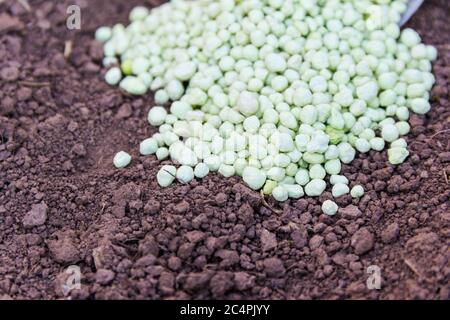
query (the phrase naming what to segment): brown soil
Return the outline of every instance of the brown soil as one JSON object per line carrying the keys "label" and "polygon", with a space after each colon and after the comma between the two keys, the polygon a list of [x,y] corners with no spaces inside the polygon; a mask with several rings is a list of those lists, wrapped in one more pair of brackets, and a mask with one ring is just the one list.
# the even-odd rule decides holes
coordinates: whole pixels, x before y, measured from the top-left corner
{"label": "brown soil", "polygon": [[[423,35],[425,43],[436,45],[441,55],[434,67],[437,83],[432,93],[433,109],[426,117],[412,116],[413,131],[408,137],[411,155],[405,164],[395,167],[388,164],[385,152],[361,156],[344,170],[353,183],[362,183],[368,192],[360,201],[345,197],[339,200],[342,209],[333,219],[320,214],[320,202],[331,196],[328,192],[319,199],[290,200],[280,206],[268,198],[265,203],[259,194],[251,191],[237,178],[226,179],[216,175],[185,185],[177,184],[163,190],[157,186],[155,175],[161,164],[153,157],[138,157],[138,143],[156,130],[147,125],[145,114],[152,105],[152,95],[133,99],[104,84],[101,46],[93,40],[93,33],[98,26],[127,20],[128,11],[142,1],[86,1],[29,1],[32,10],[28,11],[17,0],[2,0],[0,7],[0,297],[7,299],[54,299],[63,297],[62,287],[67,279],[66,267],[78,264],[82,273],[82,287],[69,293],[73,299],[213,299],[312,299],[450,299],[450,216],[449,199],[450,159],[449,136],[450,112],[449,80],[450,74],[450,25],[448,21],[449,3],[445,0],[429,0],[409,24]],[[66,7],[74,2],[82,7],[82,31],[66,30]],[[112,156],[121,149],[130,151],[134,157],[132,165],[123,171],[112,167]],[[367,290],[368,266],[379,266],[382,278],[381,290]],[[67,60],[63,54],[66,41],[72,41],[73,47]]]}

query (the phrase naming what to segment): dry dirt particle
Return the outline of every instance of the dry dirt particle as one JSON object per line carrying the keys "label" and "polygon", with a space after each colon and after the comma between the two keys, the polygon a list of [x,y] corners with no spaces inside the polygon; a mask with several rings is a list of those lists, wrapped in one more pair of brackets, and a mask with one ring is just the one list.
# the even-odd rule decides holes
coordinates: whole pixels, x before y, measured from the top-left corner
{"label": "dry dirt particle", "polygon": [[399,227],[398,223],[395,222],[387,226],[385,230],[384,229],[381,235],[381,238],[384,243],[390,243],[394,241],[398,236],[400,228]]}
{"label": "dry dirt particle", "polygon": [[261,232],[260,238],[261,244],[261,248],[263,252],[269,251],[276,248],[277,246],[277,242],[276,235],[272,233],[265,229],[264,228]]}
{"label": "dry dirt particle", "polygon": [[73,242],[73,240],[70,235],[63,234],[56,240],[47,240],[47,244],[51,255],[56,262],[63,264],[68,264],[77,262],[80,258],[78,249]]}
{"label": "dry dirt particle", "polygon": [[351,244],[356,254],[359,255],[366,253],[372,249],[374,244],[374,237],[367,228],[362,228],[355,232],[351,239]]}
{"label": "dry dirt particle", "polygon": [[42,203],[34,205],[33,206],[31,210],[25,214],[24,218],[22,220],[23,226],[26,228],[31,228],[43,225],[46,222],[47,218],[47,212],[48,208],[44,201]]}

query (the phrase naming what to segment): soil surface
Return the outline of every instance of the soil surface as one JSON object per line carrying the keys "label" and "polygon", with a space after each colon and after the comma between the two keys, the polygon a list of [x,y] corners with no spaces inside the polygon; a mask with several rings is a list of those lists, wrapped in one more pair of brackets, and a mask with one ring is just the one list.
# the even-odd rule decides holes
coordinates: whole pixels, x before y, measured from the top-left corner
{"label": "soil surface", "polygon": [[[450,299],[450,279],[450,176],[450,125],[450,25],[448,21],[449,1],[428,0],[408,25],[419,31],[426,43],[436,45],[440,55],[434,66],[437,83],[431,95],[432,111],[424,117],[411,117],[412,131],[408,138],[411,155],[403,165],[390,166],[385,152],[360,156],[343,171],[352,183],[365,185],[366,195],[358,201],[346,196],[339,199],[340,211],[334,218],[321,214],[320,203],[331,196],[329,191],[317,199],[290,200],[280,205],[250,190],[237,178],[226,179],[214,174],[188,185],[176,184],[164,190],[157,186],[155,175],[162,164],[153,157],[139,157],[138,143],[156,131],[146,122],[146,114],[152,105],[152,95],[132,98],[105,84],[101,45],[92,39],[97,26],[126,22],[128,13],[136,4],[156,5],[158,1],[86,1],[29,1],[30,9],[15,0],[0,0],[0,298],[9,299],[352,299]],[[67,6],[74,3],[81,7],[83,29],[71,31],[66,28]],[[134,156],[132,164],[122,171],[112,167],[112,156],[122,148]],[[81,271],[81,289],[64,290],[71,276],[69,266],[78,266]],[[381,289],[369,289],[365,282],[376,284],[370,274],[380,270]]]}

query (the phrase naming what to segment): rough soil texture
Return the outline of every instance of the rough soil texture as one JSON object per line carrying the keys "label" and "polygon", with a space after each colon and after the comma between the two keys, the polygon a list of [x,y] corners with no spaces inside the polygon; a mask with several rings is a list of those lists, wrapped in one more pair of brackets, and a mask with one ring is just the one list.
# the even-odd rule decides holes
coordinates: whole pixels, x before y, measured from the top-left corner
{"label": "rough soil texture", "polygon": [[[101,46],[91,39],[97,26],[125,22],[130,9],[142,1],[71,1],[82,7],[82,31],[68,31],[65,24],[68,1],[29,1],[32,11],[27,11],[18,1],[2,0],[0,7],[0,297],[6,299],[182,299],[186,298],[201,299],[450,299],[450,190],[449,186],[450,164],[449,132],[450,124],[450,25],[448,21],[449,3],[445,0],[429,0],[409,24],[420,32],[426,43],[436,45],[441,55],[434,67],[438,83],[432,91],[432,111],[424,117],[412,116],[413,131],[408,137],[411,155],[406,163],[396,167],[387,164],[386,152],[361,156],[344,170],[353,183],[362,183],[368,192],[360,201],[343,196],[339,201],[340,213],[331,218],[320,214],[320,202],[331,197],[329,192],[316,199],[291,200],[280,205],[249,190],[238,178],[226,179],[216,175],[186,185],[176,184],[164,191],[157,186],[155,175],[162,164],[153,157],[138,157],[138,143],[156,130],[146,123],[146,114],[152,105],[152,95],[132,99],[104,83]],[[63,287],[69,275],[65,271],[70,264],[80,266],[83,286],[64,297]],[[132,165],[123,171],[112,167],[112,156],[121,149],[130,151],[134,157]],[[368,267],[373,265],[380,267],[382,279],[381,290],[367,290]],[[63,54],[66,41],[73,41],[73,48],[66,60]]]}

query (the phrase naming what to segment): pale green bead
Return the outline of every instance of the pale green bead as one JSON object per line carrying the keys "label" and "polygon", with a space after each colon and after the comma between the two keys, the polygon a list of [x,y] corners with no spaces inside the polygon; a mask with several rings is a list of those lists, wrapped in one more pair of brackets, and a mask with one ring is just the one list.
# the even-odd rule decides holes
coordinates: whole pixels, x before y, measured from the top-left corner
{"label": "pale green bead", "polygon": [[324,77],[320,76],[316,76],[312,78],[309,83],[310,90],[315,93],[318,92],[326,92],[328,86],[328,82],[327,81]]}
{"label": "pale green bead", "polygon": [[211,155],[204,159],[204,162],[208,167],[210,171],[217,171],[219,168],[221,163],[220,161],[220,157],[216,155]]}
{"label": "pale green bead", "polygon": [[175,116],[171,114],[168,114],[165,119],[165,124],[172,125],[174,125],[178,120],[179,119]]}
{"label": "pale green bead", "polygon": [[176,174],[176,178],[182,183],[187,183],[191,182],[194,178],[194,172],[191,166],[180,166],[177,171]]}
{"label": "pale green bead", "polygon": [[272,197],[273,195],[274,199],[280,202],[284,202],[284,201],[288,200],[289,195],[288,192],[284,186],[278,186],[274,188],[272,192]]}
{"label": "pale green bead", "polygon": [[402,121],[407,121],[409,118],[409,111],[407,107],[399,107],[398,109],[397,107],[396,114],[397,118]]}
{"label": "pale green bead", "polygon": [[320,164],[325,162],[325,158],[323,154],[315,153],[311,153],[307,152],[303,154],[303,160],[310,164]]}
{"label": "pale green bead", "polygon": [[105,57],[102,61],[102,63],[104,67],[111,67],[118,64],[119,60],[115,57],[108,56],[106,50],[105,53]]}
{"label": "pale green bead", "polygon": [[221,162],[224,164],[229,165],[233,165],[236,160],[236,153],[232,151],[226,150],[226,151],[220,154]]}
{"label": "pale green bead", "polygon": [[235,161],[234,165],[235,171],[237,175],[242,176],[244,169],[248,166],[248,162],[243,158],[239,158]]}
{"label": "pale green bead", "polygon": [[421,71],[420,70],[412,69],[408,69],[403,72],[402,77],[407,84],[411,84],[424,82],[423,81],[423,75]]}
{"label": "pale green bead", "polygon": [[325,181],[318,179],[312,179],[305,187],[305,192],[307,195],[312,197],[319,196],[323,193],[326,187],[326,185]]}
{"label": "pale green bead", "polygon": [[254,190],[258,190],[262,188],[266,181],[267,177],[266,173],[254,167],[249,167],[244,168],[243,174],[243,178],[244,182],[246,182],[248,186]]}
{"label": "pale green bead", "polygon": [[294,185],[295,183],[295,179],[292,177],[288,176],[286,177],[278,184],[283,185]]}
{"label": "pale green bead", "polygon": [[148,114],[148,121],[151,125],[155,126],[159,126],[163,124],[167,115],[167,111],[162,107],[156,106],[152,108],[151,108]]}
{"label": "pale green bead", "polygon": [[[178,80],[173,80],[169,82],[165,90],[169,98],[173,101],[175,101],[181,98],[185,90],[183,84]],[[155,102],[159,103],[156,100],[156,94],[155,96]]]}
{"label": "pale green bead", "polygon": [[356,150],[357,150],[362,153],[367,153],[369,150],[370,152],[371,147],[370,143],[366,139],[360,138],[358,138],[355,142],[355,146]]}
{"label": "pale green bead", "polygon": [[176,160],[179,164],[183,165],[193,167],[199,163],[198,159],[196,155],[191,149],[184,147],[177,158],[173,159]]}
{"label": "pale green bead", "polygon": [[299,128],[298,127],[298,123],[296,119],[293,114],[289,111],[283,111],[285,112],[281,112],[279,116],[280,122],[280,123],[288,128],[293,129]]}
{"label": "pale green bead", "polygon": [[339,148],[335,145],[330,145],[325,153],[325,159],[327,160],[331,160],[338,159],[339,157]]}
{"label": "pale green bead", "polygon": [[392,72],[386,72],[388,73],[384,73],[379,76],[378,81],[380,88],[384,90],[393,89],[397,83],[398,79],[398,75],[396,73]]}
{"label": "pale green bead", "polygon": [[427,59],[431,61],[435,61],[436,60],[438,56],[438,52],[436,48],[432,46],[427,46]]}
{"label": "pale green bead", "polygon": [[339,159],[334,159],[326,162],[324,168],[325,166],[326,173],[330,175],[336,175],[340,173],[342,168],[341,163]]}
{"label": "pale green bead", "polygon": [[373,130],[369,128],[365,129],[364,130],[359,136],[359,137],[364,139],[369,140],[373,139],[375,137],[375,133],[374,130]]}
{"label": "pale green bead", "polygon": [[399,131],[395,125],[391,124],[387,124],[382,126],[382,137],[385,141],[390,142],[394,141],[394,140],[398,139],[399,135]]}
{"label": "pale green bead", "polygon": [[356,154],[355,149],[348,143],[344,142],[338,145],[339,151],[339,157],[342,163],[347,164],[353,161],[355,157]]}
{"label": "pale green bead", "polygon": [[371,101],[372,100],[377,96],[379,88],[377,82],[373,81],[370,81],[365,84],[361,86],[357,87],[356,91],[357,95],[358,98],[367,102]]}
{"label": "pale green bead", "polygon": [[219,63],[219,67],[220,67],[222,71],[232,71],[235,64],[235,60],[233,57],[229,56],[225,56],[223,57],[222,57]]}
{"label": "pale green bead", "polygon": [[283,184],[283,187],[287,190],[288,194],[288,197],[294,199],[298,199],[304,196],[304,191],[302,187],[302,186],[299,185]]}
{"label": "pale green bead", "polygon": [[141,155],[150,155],[155,154],[158,149],[159,146],[157,141],[153,138],[148,138],[140,143],[140,151]]}
{"label": "pale green bead", "polygon": [[395,125],[395,120],[393,118],[389,117],[384,119],[379,123],[379,127],[381,128],[386,125]]}
{"label": "pale green bead", "polygon": [[336,214],[338,210],[338,205],[334,202],[330,200],[325,200],[321,207],[323,213],[327,215],[332,216]]}
{"label": "pale green bead", "polygon": [[127,153],[123,151],[119,151],[114,157],[113,162],[115,167],[118,168],[124,168],[130,164],[131,160],[131,156]]}
{"label": "pale green bead", "polygon": [[267,180],[263,188],[263,193],[266,195],[271,195],[273,191],[278,185],[278,183],[274,181],[270,180]]}
{"label": "pale green bead", "polygon": [[387,116],[393,116],[395,115],[398,108],[397,105],[390,105],[386,107],[385,114]]}
{"label": "pale green bead", "polygon": [[119,67],[112,67],[105,75],[105,81],[110,85],[116,85],[121,81],[122,77],[122,73]]}
{"label": "pale green bead", "polygon": [[183,62],[176,67],[174,71],[174,75],[178,80],[182,81],[186,81],[192,78],[192,77],[195,73],[197,69],[197,65],[193,62]]}
{"label": "pale green bead", "polygon": [[267,170],[274,166],[274,160],[273,156],[269,155],[261,160],[261,164],[262,168],[266,169]]}
{"label": "pale green bead", "polygon": [[142,95],[146,93],[147,91],[147,87],[139,78],[130,76],[125,77],[120,83],[120,87],[127,92],[133,95]]}
{"label": "pale green bead", "polygon": [[246,118],[243,123],[243,124],[245,131],[252,133],[257,133],[260,127],[260,122],[258,118],[259,117],[253,116]]}
{"label": "pale green bead", "polygon": [[159,161],[164,160],[168,158],[169,154],[169,150],[167,148],[163,147],[161,148],[159,148],[156,152],[156,156]]}
{"label": "pale green bead", "polygon": [[371,148],[376,151],[382,151],[385,147],[385,143],[384,139],[377,137],[376,137],[370,140],[370,142]]}
{"label": "pale green bead", "polygon": [[341,175],[332,175],[330,178],[330,182],[332,185],[341,184],[347,184],[347,186],[349,182],[348,180],[345,176]]}
{"label": "pale green bead", "polygon": [[419,35],[415,30],[408,28],[407,28],[403,30],[401,34],[400,41],[404,44],[409,47],[412,47],[420,43],[421,39]]}
{"label": "pale green bead", "polygon": [[397,95],[395,91],[390,89],[381,93],[379,97],[380,103],[381,106],[386,107],[396,103],[397,99]]}
{"label": "pale green bead", "polygon": [[418,98],[411,100],[410,103],[411,108],[415,113],[420,114],[424,114],[428,112],[431,108],[430,103],[426,100],[422,98]]}
{"label": "pale green bead", "polygon": [[149,11],[146,7],[140,6],[133,8],[131,12],[130,11],[129,19],[132,21],[136,21],[143,20],[148,16],[149,12]]}
{"label": "pale green bead", "polygon": [[288,155],[284,154],[278,154],[273,157],[273,164],[280,167],[285,168],[291,163],[290,157]]}
{"label": "pale green bead", "polygon": [[285,177],[286,176],[286,172],[285,169],[277,167],[272,167],[267,171],[267,175],[268,179],[273,180],[278,182],[282,181]]}
{"label": "pale green bead", "polygon": [[364,188],[360,185],[355,185],[351,190],[351,192],[350,193],[353,198],[361,198],[364,194]]}
{"label": "pale green bead", "polygon": [[147,72],[151,64],[151,63],[148,59],[141,57],[139,57],[133,60],[131,70],[132,68],[132,73],[136,75],[139,75],[143,73]]}
{"label": "pale green bead", "polygon": [[298,168],[297,164],[293,163],[291,163],[286,167],[285,172],[286,170],[286,175],[289,176],[294,177],[296,174],[298,170]]}
{"label": "pale green bead", "polygon": [[155,98],[155,103],[162,105],[168,102],[170,98],[166,90],[161,89],[155,92],[154,100]]}
{"label": "pale green bead", "polygon": [[390,163],[395,165],[403,163],[405,160],[409,155],[409,153],[407,149],[406,148],[396,147],[397,148],[392,148],[388,149],[388,158]]}
{"label": "pale green bead", "polygon": [[287,64],[285,59],[284,58],[281,54],[272,53],[268,55],[267,55],[265,59],[265,63],[268,70],[272,72],[283,72],[287,68]]}
{"label": "pale green bead", "polygon": [[336,108],[332,108],[331,110],[331,114],[327,122],[328,122],[329,125],[335,129],[340,130],[344,129],[345,123],[345,121],[342,115],[338,109]]}
{"label": "pale green bead", "polygon": [[96,40],[100,41],[101,42],[105,42],[109,40],[110,40],[111,36],[112,36],[112,32],[111,28],[107,27],[101,27],[96,30],[95,35]]}
{"label": "pale green bead", "polygon": [[274,123],[274,124],[278,123],[279,119],[279,115],[277,111],[274,109],[268,109],[264,111],[263,119],[265,123]]}
{"label": "pale green bead", "polygon": [[262,168],[261,162],[258,159],[250,157],[248,159],[248,166],[249,166],[260,169]]}
{"label": "pale green bead", "polygon": [[165,145],[170,146],[174,143],[178,141],[179,141],[179,139],[178,135],[177,135],[171,131],[167,131],[163,133],[163,136]]}
{"label": "pale green bead", "polygon": [[394,141],[390,144],[391,148],[406,148],[407,146],[407,142],[402,138],[399,139]]}
{"label": "pale green bead", "polygon": [[221,164],[218,171],[221,174],[225,177],[227,178],[232,176],[235,175],[235,171],[234,166],[231,165]]}
{"label": "pale green bead", "polygon": [[261,80],[257,78],[252,78],[254,79],[250,79],[248,83],[247,89],[252,92],[259,92],[264,86],[264,82]]}
{"label": "pale green bead", "polygon": [[403,136],[409,133],[410,131],[410,126],[408,122],[404,121],[400,121],[401,122],[397,122],[395,125],[397,128],[400,136]]}
{"label": "pale green bead", "polygon": [[295,147],[294,142],[292,138],[289,134],[285,133],[280,133],[276,135],[275,134],[271,136],[271,141],[274,145],[278,146],[280,151],[283,152],[288,152],[293,151]]}
{"label": "pale green bead", "polygon": [[169,165],[165,165],[158,171],[157,176],[157,180],[159,185],[164,188],[170,186],[174,181],[176,177],[177,169],[173,166]]}
{"label": "pale green bead", "polygon": [[[298,107],[302,107],[307,105],[311,103],[313,99],[313,96],[310,90],[302,87],[297,89],[294,93],[293,99],[294,105]],[[303,122],[306,123],[313,123],[316,121],[311,121],[313,122]]]}
{"label": "pale green bead", "polygon": [[341,196],[349,193],[349,188],[346,184],[340,183],[338,183],[334,185],[332,189],[332,194],[334,198],[337,198]]}
{"label": "pale green bead", "polygon": [[366,112],[367,108],[367,103],[363,100],[355,100],[350,107],[350,111],[353,115],[357,117],[364,114]]}
{"label": "pale green bead", "polygon": [[271,84],[272,88],[278,92],[282,92],[288,87],[289,83],[287,79],[283,76],[277,76],[272,79]]}
{"label": "pale green bead", "polygon": [[308,184],[310,182],[309,171],[305,169],[299,169],[295,176],[295,180],[299,185],[304,186]]}
{"label": "pale green bead", "polygon": [[240,112],[246,116],[250,116],[254,114],[258,111],[259,105],[259,103],[256,95],[253,93],[247,91],[243,91],[239,96],[236,106]]}
{"label": "pale green bead", "polygon": [[302,152],[305,152],[310,141],[310,136],[306,134],[300,134],[296,136],[295,140],[295,144],[298,150]]}
{"label": "pale green bead", "polygon": [[311,166],[309,171],[309,175],[311,179],[324,179],[326,175],[326,172],[322,165],[318,164],[315,164]]}
{"label": "pale green bead", "polygon": [[159,133],[156,133],[151,137],[157,141],[159,147],[165,146],[164,145],[164,139],[162,134],[158,132]]}
{"label": "pale green bead", "polygon": [[411,99],[415,98],[419,98],[423,97],[426,92],[426,89],[424,85],[420,83],[412,83],[414,84],[410,84],[407,88],[407,97]]}
{"label": "pale green bead", "polygon": [[287,154],[293,163],[297,163],[301,160],[302,156],[302,153],[296,149],[295,149]]}
{"label": "pale green bead", "polygon": [[334,97],[334,101],[343,107],[348,107],[354,102],[353,95],[352,91],[348,89],[344,88],[343,87]]}
{"label": "pale green bead", "polygon": [[171,105],[170,112],[175,115],[180,119],[185,119],[187,113],[192,110],[192,106],[189,104],[183,101],[176,101]]}

